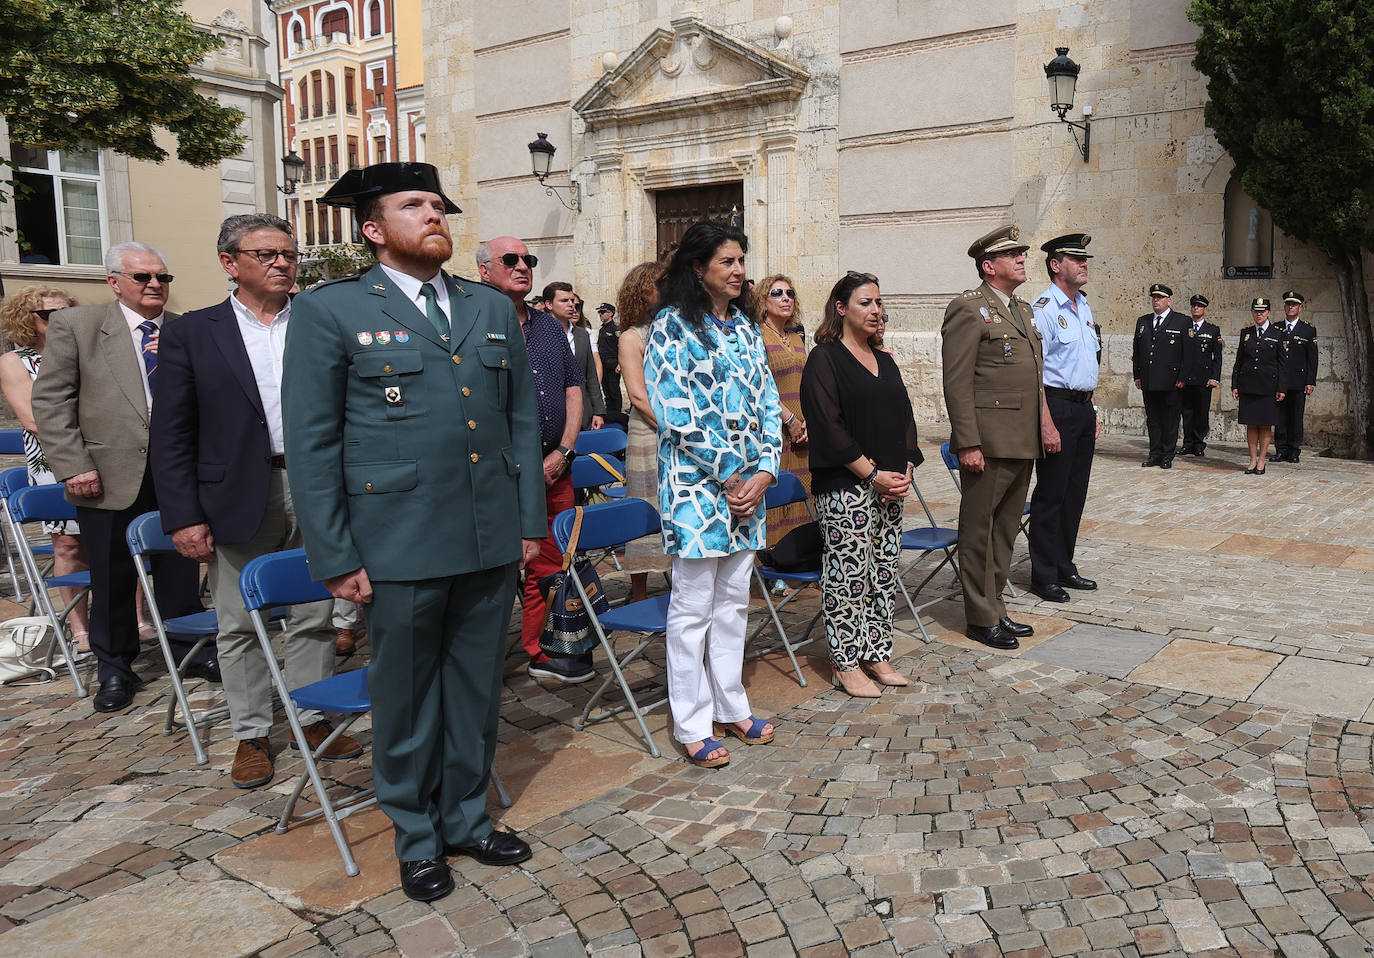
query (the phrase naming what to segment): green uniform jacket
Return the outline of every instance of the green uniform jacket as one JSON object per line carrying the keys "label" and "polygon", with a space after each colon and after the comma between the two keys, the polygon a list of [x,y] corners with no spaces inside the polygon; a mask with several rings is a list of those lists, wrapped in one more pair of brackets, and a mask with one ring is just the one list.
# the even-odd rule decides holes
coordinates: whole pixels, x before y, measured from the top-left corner
{"label": "green uniform jacket", "polygon": [[451,342],[445,343],[424,314],[396,288],[379,265],[365,274],[327,283],[295,297],[286,340],[283,378],[283,419],[287,469],[312,575],[318,581],[364,568],[373,581],[412,581],[451,576],[504,565],[521,558],[521,538],[545,539],[547,522],[535,392],[521,328],[509,299],[481,283],[444,277],[449,293],[452,322]]}
{"label": "green uniform jacket", "polygon": [[942,327],[944,393],[951,426],[950,446],[954,451],[978,445],[986,458],[1035,459],[1042,457],[1041,430],[1042,343],[1031,306],[1012,295],[1008,310],[986,282],[963,293],[948,304]]}

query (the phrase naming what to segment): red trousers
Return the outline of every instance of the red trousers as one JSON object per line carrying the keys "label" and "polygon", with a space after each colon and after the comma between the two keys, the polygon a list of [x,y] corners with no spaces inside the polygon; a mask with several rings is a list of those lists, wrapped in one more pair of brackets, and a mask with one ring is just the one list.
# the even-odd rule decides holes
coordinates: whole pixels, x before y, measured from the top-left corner
{"label": "red trousers", "polygon": [[563,554],[554,541],[551,530],[553,519],[561,512],[574,507],[574,492],[570,473],[566,473],[545,490],[549,533],[541,545],[539,555],[526,566],[522,600],[522,642],[525,650],[533,660],[540,655],[539,641],[546,617],[546,601],[538,586],[539,580],[561,569]]}

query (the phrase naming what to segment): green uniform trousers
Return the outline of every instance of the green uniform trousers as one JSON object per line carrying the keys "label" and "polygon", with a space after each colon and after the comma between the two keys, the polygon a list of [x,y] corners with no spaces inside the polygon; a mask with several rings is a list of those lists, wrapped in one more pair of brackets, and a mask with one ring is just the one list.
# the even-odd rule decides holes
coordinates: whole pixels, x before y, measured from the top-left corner
{"label": "green uniform trousers", "polygon": [[983,473],[960,469],[962,493],[958,525],[958,554],[967,625],[991,627],[1007,614],[1001,595],[1007,581],[1013,548],[1024,508],[1034,460],[986,458]]}
{"label": "green uniform trousers", "polygon": [[373,582],[374,596],[368,612],[372,657],[367,680],[373,707],[373,776],[379,805],[394,823],[396,858],[406,861],[441,857],[446,846],[473,846],[493,830],[486,809],[489,776],[495,752],[506,637],[514,603],[517,563],[491,569],[416,582]]}

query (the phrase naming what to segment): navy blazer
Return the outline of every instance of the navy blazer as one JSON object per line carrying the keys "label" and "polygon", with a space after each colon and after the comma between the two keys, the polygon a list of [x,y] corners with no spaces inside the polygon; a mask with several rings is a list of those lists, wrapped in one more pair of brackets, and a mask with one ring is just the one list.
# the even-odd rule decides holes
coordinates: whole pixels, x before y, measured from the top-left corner
{"label": "navy blazer", "polygon": [[167,532],[207,522],[217,544],[245,543],[258,531],[266,508],[271,471],[270,436],[255,377],[232,305],[228,299],[214,306],[190,312],[164,329],[159,341],[157,383],[150,425],[150,459],[163,526]]}

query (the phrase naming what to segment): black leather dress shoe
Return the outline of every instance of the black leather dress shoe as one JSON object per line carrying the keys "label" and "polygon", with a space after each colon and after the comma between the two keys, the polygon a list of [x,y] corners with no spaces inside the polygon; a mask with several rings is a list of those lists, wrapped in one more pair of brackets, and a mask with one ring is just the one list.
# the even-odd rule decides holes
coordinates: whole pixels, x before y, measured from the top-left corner
{"label": "black leather dress shoe", "polygon": [[966,628],[966,636],[994,649],[1009,650],[1019,648],[1019,643],[1016,637],[1008,631],[1000,624],[989,627],[975,626],[971,625]]}
{"label": "black leather dress shoe", "polygon": [[484,864],[492,866],[506,866],[518,864],[531,858],[533,853],[528,844],[511,832],[494,831],[473,846],[456,846],[449,849],[451,853],[469,856]]}
{"label": "black leather dress shoe", "polygon": [[1203,458],[1206,456],[1204,448],[1199,447],[1194,450],[1193,455],[1199,458]]}
{"label": "black leather dress shoe", "polygon": [[1097,590],[1097,583],[1078,574],[1060,578],[1059,586],[1081,590]]}
{"label": "black leather dress shoe", "polygon": [[212,660],[208,662],[194,663],[188,665],[183,673],[183,678],[198,678],[216,684],[222,684],[222,676],[218,660]]}
{"label": "black leather dress shoe", "polygon": [[999,621],[999,626],[1012,635],[1016,637],[1028,637],[1033,635],[1034,631],[1033,627],[1022,623],[1018,623],[1007,617],[1002,617]]}
{"label": "black leather dress shoe", "polygon": [[1172,458],[1162,460],[1159,464],[1159,468],[1164,469],[1172,469]]}
{"label": "black leather dress shoe", "polygon": [[1141,467],[1152,467],[1161,465],[1161,460],[1157,458],[1151,457],[1141,463]]}
{"label": "black leather dress shoe", "polygon": [[430,859],[400,862],[400,874],[402,889],[409,898],[417,901],[428,902],[448,895],[455,887],[450,867],[443,860]]}
{"label": "black leather dress shoe", "polygon": [[143,684],[136,678],[132,681],[119,676],[114,676],[102,682],[99,690],[93,698],[93,709],[98,712],[113,712],[122,711],[132,703],[134,695]]}
{"label": "black leather dress shoe", "polygon": [[1043,600],[1054,602],[1066,602],[1070,601],[1070,597],[1066,590],[1061,586],[1057,584],[1040,585],[1032,584],[1031,591]]}

